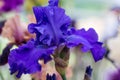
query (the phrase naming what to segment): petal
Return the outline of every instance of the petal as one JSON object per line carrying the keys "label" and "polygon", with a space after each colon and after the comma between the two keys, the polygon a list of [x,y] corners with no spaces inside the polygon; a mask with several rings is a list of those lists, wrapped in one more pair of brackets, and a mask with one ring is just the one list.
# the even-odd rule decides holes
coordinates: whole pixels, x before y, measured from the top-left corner
{"label": "petal", "polygon": [[[29,25],[29,31],[31,32],[35,32],[35,33],[39,35],[37,35],[37,37],[39,36],[40,38],[39,38],[40,42],[38,43],[41,43],[41,41],[41,40],[45,40],[46,41],[42,41],[42,43],[46,42],[49,43],[46,45],[54,45],[52,44],[58,45],[62,42],[64,41],[64,36],[63,31],[67,31],[68,27],[69,25],[70,27],[71,19],[67,16],[66,15],[64,9],[62,9],[56,6],[38,7],[40,6],[36,7],[34,7],[33,10],[37,20],[37,24],[35,25],[36,24]],[[45,36],[45,34],[49,35],[49,38],[46,39],[46,37],[44,37],[43,36]],[[42,34],[38,34],[39,33],[41,33],[44,29],[44,33],[41,35]],[[37,29],[37,33],[35,31]],[[41,38],[42,35],[42,37],[43,39],[40,39]],[[36,26],[36,29],[35,28]]]}
{"label": "petal", "polygon": [[98,42],[97,41],[94,45],[93,43],[93,48],[91,50],[93,57],[95,61],[96,62],[102,59],[104,56],[106,52],[106,49],[102,47],[102,43]]}
{"label": "petal", "polygon": [[49,0],[49,6],[58,6],[59,0]]}
{"label": "petal", "polygon": [[87,31],[84,30],[86,29],[82,29],[75,32],[77,33],[74,34],[79,35],[80,35],[86,39],[91,45],[92,46],[90,50],[91,50],[93,57],[95,61],[96,62],[100,60],[104,57],[106,51],[105,48],[102,47],[102,43],[100,42],[98,42],[98,36],[96,32],[93,28],[91,28]]}
{"label": "petal", "polygon": [[[38,26],[40,25],[32,23],[30,25],[29,23],[28,29],[30,33],[36,33],[36,41],[39,45],[39,43],[50,45],[51,45],[52,37],[53,37],[51,33],[53,33],[49,30],[47,33],[45,29],[47,28],[46,27],[45,25]],[[48,33],[49,31],[49,35]],[[51,36],[50,37],[50,35],[51,35]]]}
{"label": "petal", "polygon": [[43,7],[33,7],[33,10],[37,23],[41,23],[43,21],[44,15],[43,11]]}
{"label": "petal", "polygon": [[66,39],[67,45],[69,47],[74,47],[80,45],[82,45],[82,49],[84,52],[91,51],[94,59],[95,61],[95,62],[103,58],[105,54],[106,51],[105,48],[102,47],[102,43],[100,42],[98,42],[98,36],[94,29],[91,28],[87,31],[84,30],[86,29],[77,30],[70,28],[72,29],[68,30],[68,35]]}
{"label": "petal", "polygon": [[36,24],[32,23],[28,25],[28,31],[31,33],[37,33],[44,34],[45,31],[44,26],[43,24],[41,28],[38,24]]}
{"label": "petal", "polygon": [[86,39],[80,36],[76,35],[72,35],[68,36],[66,40],[67,44],[67,47],[73,47],[77,46],[81,44],[82,45],[82,49],[85,53],[86,52],[91,49],[92,46],[90,44]]}
{"label": "petal", "polygon": [[12,50],[9,56],[8,61],[8,62],[10,66],[11,74],[16,73],[14,72],[18,72],[18,74],[16,76],[19,78],[24,72],[24,74],[29,73],[34,73],[41,70],[41,66],[38,62],[39,59],[43,59],[45,62],[45,63],[52,59],[50,55],[52,54],[55,48],[50,48],[38,47],[34,46],[34,42],[35,41],[31,40],[29,41],[28,42],[28,43],[21,46],[17,49]]}
{"label": "petal", "polygon": [[48,29],[52,29],[50,30],[52,31],[54,36],[53,39],[57,45],[58,43],[59,45],[60,39],[62,39],[64,35],[63,36],[61,28],[65,28],[64,27],[66,28],[66,26],[69,26],[71,22],[71,20],[67,15],[66,17],[65,13],[64,9],[63,9],[56,7],[46,7],[44,13],[45,11],[45,13],[47,17],[49,26],[48,25],[46,30],[49,31],[51,31]]}
{"label": "petal", "polygon": [[93,43],[98,41],[98,36],[96,32],[93,28],[91,28],[87,31],[85,31],[85,29],[78,30],[76,33],[78,35],[80,35],[87,39],[90,43]]}

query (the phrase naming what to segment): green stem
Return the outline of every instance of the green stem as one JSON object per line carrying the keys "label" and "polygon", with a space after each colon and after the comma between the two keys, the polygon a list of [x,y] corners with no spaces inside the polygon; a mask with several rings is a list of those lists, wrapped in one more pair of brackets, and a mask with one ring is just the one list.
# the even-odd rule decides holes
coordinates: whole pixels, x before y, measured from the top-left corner
{"label": "green stem", "polygon": [[63,80],[67,80],[66,77],[65,73],[64,75],[61,75],[61,76]]}
{"label": "green stem", "polygon": [[61,76],[63,80],[67,80],[66,77],[66,69],[67,67],[69,62],[69,58],[70,54],[69,53],[69,49],[66,47],[64,47],[60,53],[56,52],[57,53],[52,56],[54,56],[55,66],[56,70]]}
{"label": "green stem", "polygon": [[4,78],[1,72],[0,73],[1,79],[4,80]]}

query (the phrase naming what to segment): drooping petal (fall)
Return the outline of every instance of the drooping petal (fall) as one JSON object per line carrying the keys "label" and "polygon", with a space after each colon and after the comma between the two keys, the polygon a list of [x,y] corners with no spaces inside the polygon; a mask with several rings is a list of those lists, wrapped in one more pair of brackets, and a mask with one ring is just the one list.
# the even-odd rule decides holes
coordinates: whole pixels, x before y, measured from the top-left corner
{"label": "drooping petal (fall)", "polygon": [[37,47],[34,45],[34,41],[32,40],[31,40],[27,42],[28,43],[21,46],[17,49],[13,49],[10,54],[8,60],[9,58],[9,62],[8,62],[10,66],[11,74],[16,73],[14,72],[18,72],[18,74],[16,76],[19,78],[24,72],[24,74],[29,73],[34,73],[41,70],[41,66],[38,62],[38,60],[43,59],[45,63],[52,59],[50,55],[52,54],[55,48],[53,47],[54,48],[49,48]]}
{"label": "drooping petal (fall)", "polygon": [[67,36],[67,39],[66,39],[68,47],[74,47],[79,45],[83,46],[81,47],[83,52],[91,51],[92,53],[92,55],[95,61],[96,62],[100,60],[104,57],[106,51],[104,47],[102,47],[102,43],[98,41],[98,36],[96,32],[93,28],[91,28],[87,31],[85,31],[85,29],[76,30],[71,28],[71,30],[69,32],[69,36]]}
{"label": "drooping petal (fall)", "polygon": [[102,46],[103,43],[99,42],[97,42],[93,44],[93,48],[91,49],[92,55],[95,61],[96,62],[102,59],[104,56],[106,52],[106,49],[103,47]]}

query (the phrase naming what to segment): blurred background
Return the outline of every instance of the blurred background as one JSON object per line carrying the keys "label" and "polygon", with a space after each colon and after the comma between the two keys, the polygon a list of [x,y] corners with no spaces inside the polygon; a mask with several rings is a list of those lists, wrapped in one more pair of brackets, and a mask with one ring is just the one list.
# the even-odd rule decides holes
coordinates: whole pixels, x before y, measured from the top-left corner
{"label": "blurred background", "polygon": [[[72,19],[72,26],[77,28],[78,29],[85,28],[86,30],[92,27],[93,28],[95,29],[99,36],[99,40],[105,43],[104,46],[106,47],[107,51],[105,56],[104,59],[96,63],[94,61],[90,53],[86,54],[81,52],[76,49],[72,49],[70,59],[69,66],[66,72],[68,80],[84,80],[85,71],[87,66],[91,65],[92,69],[93,69],[91,77],[91,80],[120,80],[120,29],[120,0],[60,0],[60,4],[59,5],[66,10],[66,14],[69,15]],[[36,22],[33,15],[32,8],[34,6],[46,6],[48,1],[49,0],[0,0],[0,55],[1,53],[0,62],[0,80],[45,80],[43,77],[43,79],[39,77],[42,73],[38,73],[31,75],[23,75],[20,79],[16,79],[15,75],[10,75],[8,63],[7,65],[7,57],[10,50],[25,42],[31,38],[35,36],[34,35],[30,35],[27,30],[27,28],[28,24],[32,22]],[[47,71],[51,72],[55,69],[54,68],[53,66],[54,62],[50,62],[52,63],[47,64],[49,67],[44,66],[44,67],[46,71],[45,74]],[[14,46],[11,44],[9,44],[13,42],[17,44]],[[117,79],[113,79],[110,77],[115,77],[114,75]],[[37,77],[36,79],[32,79],[32,77]],[[51,69],[54,69],[52,70],[47,70],[53,68]],[[117,74],[118,72],[118,76],[115,76]],[[10,45],[11,46],[13,47],[11,49]],[[4,53],[5,55],[2,54]]]}

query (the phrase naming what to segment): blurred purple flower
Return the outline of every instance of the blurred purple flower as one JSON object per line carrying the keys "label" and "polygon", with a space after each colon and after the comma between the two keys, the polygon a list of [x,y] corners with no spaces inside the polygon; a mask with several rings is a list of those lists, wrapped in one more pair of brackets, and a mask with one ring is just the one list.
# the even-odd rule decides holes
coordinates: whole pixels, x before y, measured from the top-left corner
{"label": "blurred purple flower", "polygon": [[3,0],[3,5],[0,9],[0,13],[1,11],[6,12],[7,12],[15,9],[19,6],[23,4],[24,0]]}
{"label": "blurred purple flower", "polygon": [[90,76],[88,77],[91,77],[93,69],[92,70],[91,66],[88,66],[86,69],[86,74]]}
{"label": "blurred purple flower", "polygon": [[110,80],[120,80],[120,68],[119,70],[115,72],[110,75],[109,76]]}
{"label": "blurred purple flower", "polygon": [[56,77],[56,75],[55,74],[51,75],[47,74],[46,79],[47,80],[57,80]]}
{"label": "blurred purple flower", "polygon": [[85,73],[84,80],[91,80],[91,77],[93,69],[92,70],[91,66],[87,66],[86,69]]}
{"label": "blurred purple flower", "polygon": [[30,41],[26,44],[22,46],[17,49],[12,50],[9,57],[9,62],[11,73],[16,73],[14,72],[18,71],[17,77],[19,77],[23,74],[21,73],[33,73],[39,71],[37,70],[41,70],[41,65],[37,63],[39,59],[43,59],[45,63],[46,63],[52,59],[51,57],[51,53],[52,55],[57,50],[61,49],[61,45],[65,46],[69,48],[74,47],[81,45],[84,52],[91,51],[95,60],[96,61],[100,60],[103,57],[105,50],[106,49],[102,48],[102,43],[98,42],[98,38],[97,34],[93,28],[92,30],[92,28],[87,31],[83,30],[85,29],[77,30],[73,29],[75,28],[70,28],[71,21],[70,17],[69,17],[65,14],[65,10],[59,7],[58,6],[58,0],[49,0],[49,5],[45,7],[39,7],[41,6],[33,7],[33,9],[36,19],[37,23],[31,23],[28,27],[28,29],[30,33],[34,33],[36,34],[36,38],[35,39]]}

